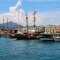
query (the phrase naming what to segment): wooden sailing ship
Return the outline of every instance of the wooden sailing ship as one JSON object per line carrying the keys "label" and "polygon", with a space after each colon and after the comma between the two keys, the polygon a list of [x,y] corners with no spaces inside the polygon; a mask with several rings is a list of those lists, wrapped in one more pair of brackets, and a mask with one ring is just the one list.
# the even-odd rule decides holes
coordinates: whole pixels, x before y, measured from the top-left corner
{"label": "wooden sailing ship", "polygon": [[[31,30],[31,32],[29,32],[28,21],[28,17],[26,12],[26,25],[27,31],[25,32],[24,33],[19,30],[19,24],[18,26],[18,30],[14,30],[16,31],[12,33],[10,31],[9,37],[13,38],[22,39],[39,39],[39,33],[35,31],[35,27],[36,29],[35,24],[35,20],[36,22],[35,17],[36,11],[34,11],[34,22],[33,20],[34,24],[34,30]],[[19,20],[19,19],[18,18],[18,20]]]}

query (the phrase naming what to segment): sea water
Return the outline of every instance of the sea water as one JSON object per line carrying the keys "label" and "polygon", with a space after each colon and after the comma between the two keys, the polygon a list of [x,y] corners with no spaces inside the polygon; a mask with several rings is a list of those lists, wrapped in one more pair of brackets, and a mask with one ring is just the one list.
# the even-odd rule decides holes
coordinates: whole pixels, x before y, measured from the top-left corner
{"label": "sea water", "polygon": [[18,40],[5,37],[0,37],[0,60],[60,60],[60,42],[42,42],[39,40]]}

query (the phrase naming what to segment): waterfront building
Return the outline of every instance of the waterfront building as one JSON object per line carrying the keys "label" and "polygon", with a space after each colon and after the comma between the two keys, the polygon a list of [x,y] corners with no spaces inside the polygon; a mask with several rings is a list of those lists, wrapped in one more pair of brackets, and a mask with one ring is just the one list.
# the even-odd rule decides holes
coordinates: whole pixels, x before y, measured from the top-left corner
{"label": "waterfront building", "polygon": [[45,33],[48,34],[60,34],[60,26],[56,25],[48,25],[46,26],[45,27]]}
{"label": "waterfront building", "polygon": [[56,26],[54,25],[48,25],[46,26],[45,27],[45,33],[48,34],[54,34],[55,32],[54,27]]}
{"label": "waterfront building", "polygon": [[55,34],[60,34],[60,26],[55,26],[54,28]]}

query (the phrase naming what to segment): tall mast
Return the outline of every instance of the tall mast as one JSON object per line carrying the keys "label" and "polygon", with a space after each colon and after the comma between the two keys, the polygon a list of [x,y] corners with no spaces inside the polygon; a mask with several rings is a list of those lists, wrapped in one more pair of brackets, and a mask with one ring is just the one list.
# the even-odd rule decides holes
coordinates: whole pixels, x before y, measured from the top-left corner
{"label": "tall mast", "polygon": [[34,11],[34,21],[33,19],[34,25],[33,24],[34,28],[35,30],[36,24],[35,26],[36,16],[36,11]]}
{"label": "tall mast", "polygon": [[18,14],[18,31],[19,29],[19,22],[20,18],[19,20],[20,12],[20,7],[19,5]]}
{"label": "tall mast", "polygon": [[21,10],[18,10],[18,30],[19,28],[19,11]]}
{"label": "tall mast", "polygon": [[28,31],[28,17],[26,12],[26,21],[27,33]]}
{"label": "tall mast", "polygon": [[3,30],[4,28],[4,16],[3,18]]}
{"label": "tall mast", "polygon": [[7,30],[8,28],[8,17],[7,19]]}
{"label": "tall mast", "polygon": [[20,21],[19,17],[20,13],[19,14],[21,6],[21,1],[23,0],[19,0],[20,2],[19,8],[18,11],[18,31],[19,29],[19,19]]}
{"label": "tall mast", "polygon": [[[10,27],[11,25],[11,18],[10,20]],[[10,29],[12,28],[11,26]]]}

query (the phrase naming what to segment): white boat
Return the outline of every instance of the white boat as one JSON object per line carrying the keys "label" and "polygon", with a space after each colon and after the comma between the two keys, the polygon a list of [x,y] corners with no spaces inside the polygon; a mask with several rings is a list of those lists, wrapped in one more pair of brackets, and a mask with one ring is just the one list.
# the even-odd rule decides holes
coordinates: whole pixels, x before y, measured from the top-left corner
{"label": "white boat", "polygon": [[41,41],[54,41],[54,38],[40,38]]}
{"label": "white boat", "polygon": [[53,37],[53,35],[47,34],[43,34],[40,38],[41,41],[55,41]]}
{"label": "white boat", "polygon": [[55,37],[54,40],[56,41],[60,41],[60,35],[59,37]]}

